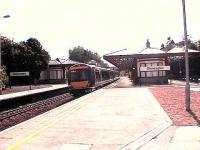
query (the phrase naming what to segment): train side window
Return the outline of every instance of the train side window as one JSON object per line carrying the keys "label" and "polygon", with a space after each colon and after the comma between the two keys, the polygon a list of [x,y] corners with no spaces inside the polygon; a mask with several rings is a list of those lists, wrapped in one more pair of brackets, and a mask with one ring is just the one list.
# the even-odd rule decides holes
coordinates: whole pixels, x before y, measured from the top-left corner
{"label": "train side window", "polygon": [[106,80],[110,78],[109,71],[105,70],[106,71],[102,71],[102,74],[103,80]]}
{"label": "train side window", "polygon": [[100,72],[99,71],[95,71],[96,81],[98,81],[96,82],[101,81]]}

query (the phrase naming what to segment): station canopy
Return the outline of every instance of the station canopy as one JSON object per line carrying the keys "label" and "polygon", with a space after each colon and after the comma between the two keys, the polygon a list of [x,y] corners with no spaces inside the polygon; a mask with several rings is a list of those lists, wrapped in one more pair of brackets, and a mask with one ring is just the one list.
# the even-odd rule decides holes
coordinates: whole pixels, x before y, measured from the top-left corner
{"label": "station canopy", "polygon": [[[147,48],[143,49],[138,52],[134,53],[127,50],[126,49],[120,50],[116,52],[110,53],[103,56],[103,58],[107,61],[120,69],[124,69],[128,67],[126,66],[130,66],[130,64],[135,64],[133,63],[137,61],[137,59],[148,58],[164,58],[178,56],[185,56],[185,49],[183,48],[178,48],[176,47],[172,49],[166,52],[166,51],[161,50],[157,48]],[[200,56],[200,51],[189,49],[188,50],[189,57],[191,55]]]}

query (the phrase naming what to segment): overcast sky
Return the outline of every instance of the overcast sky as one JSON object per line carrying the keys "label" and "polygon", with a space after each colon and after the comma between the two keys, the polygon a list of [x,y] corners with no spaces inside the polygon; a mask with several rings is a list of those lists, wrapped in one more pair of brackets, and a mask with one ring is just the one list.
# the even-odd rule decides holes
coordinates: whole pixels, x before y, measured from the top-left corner
{"label": "overcast sky", "polygon": [[[68,54],[68,50],[80,45],[101,55],[126,48],[131,52],[135,52],[145,47],[146,39],[150,39],[151,45],[153,47],[160,47],[161,43],[166,42],[167,37],[170,36],[176,41],[182,39],[183,33],[182,0],[0,0],[0,16],[8,14],[12,17],[8,19],[0,19],[0,33],[5,36],[12,38],[16,41],[26,40],[30,37],[37,38],[43,46],[50,54],[52,58],[67,58]],[[188,33],[194,42],[200,38],[200,19],[199,14],[200,0],[186,0],[187,10],[187,15]]]}

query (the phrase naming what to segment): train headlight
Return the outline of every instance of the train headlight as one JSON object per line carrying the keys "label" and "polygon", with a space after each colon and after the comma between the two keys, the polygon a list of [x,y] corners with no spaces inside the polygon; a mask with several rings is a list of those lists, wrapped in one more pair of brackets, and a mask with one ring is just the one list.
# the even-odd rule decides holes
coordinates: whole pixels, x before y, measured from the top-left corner
{"label": "train headlight", "polygon": [[90,82],[88,82],[87,87],[90,87]]}

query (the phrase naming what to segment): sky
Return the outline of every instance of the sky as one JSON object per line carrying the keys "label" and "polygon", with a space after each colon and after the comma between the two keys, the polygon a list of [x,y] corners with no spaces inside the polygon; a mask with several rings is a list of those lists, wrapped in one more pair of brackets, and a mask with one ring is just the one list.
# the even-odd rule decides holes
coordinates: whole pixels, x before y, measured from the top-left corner
{"label": "sky", "polygon": [[[68,50],[78,46],[82,46],[86,49],[96,52],[101,56],[116,51],[120,50],[125,48],[132,53],[139,51],[145,47],[146,40],[149,39],[152,47],[160,48],[161,44],[166,42],[169,36],[176,41],[181,41],[183,34],[182,0],[0,0],[0,31],[1,35],[5,36],[17,42],[26,40],[31,37],[36,38],[40,41],[44,49],[50,53],[52,59],[58,58],[68,58]],[[200,18],[199,12],[200,0],[186,0],[187,28],[189,37],[194,41],[200,40]],[[6,19],[1,17],[8,14],[12,17]]]}

